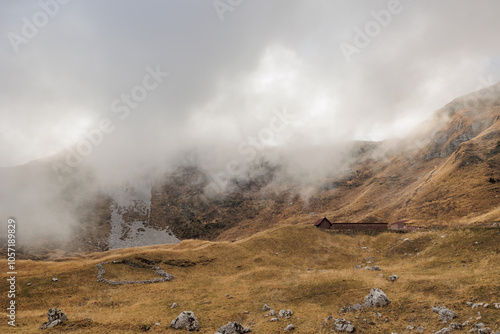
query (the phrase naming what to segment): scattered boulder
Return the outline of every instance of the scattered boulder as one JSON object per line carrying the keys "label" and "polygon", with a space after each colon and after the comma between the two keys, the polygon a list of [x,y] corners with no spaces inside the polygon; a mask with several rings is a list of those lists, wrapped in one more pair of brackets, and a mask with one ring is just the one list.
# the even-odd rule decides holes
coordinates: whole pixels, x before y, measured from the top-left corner
{"label": "scattered boulder", "polygon": [[347,307],[342,307],[340,311],[341,313],[350,312],[361,310],[363,309],[363,305],[358,303]]}
{"label": "scattered boulder", "polygon": [[391,282],[394,282],[399,279],[399,276],[397,275],[392,275],[388,277]]}
{"label": "scattered boulder", "polygon": [[476,330],[478,334],[491,334],[491,329],[487,327],[482,323],[476,323],[471,331],[472,332],[476,332]]}
{"label": "scattered boulder", "polygon": [[284,318],[288,319],[292,317],[293,313],[293,311],[288,309],[287,310],[283,309],[279,311],[278,316],[280,318]]}
{"label": "scattered boulder", "polygon": [[279,320],[280,319],[273,317],[275,318],[272,318],[268,321],[273,322],[278,322]]}
{"label": "scattered boulder", "polygon": [[377,288],[373,288],[370,293],[370,294],[365,297],[365,305],[366,307],[379,306],[384,306],[390,304],[391,302],[384,292],[381,289]]}
{"label": "scattered boulder", "polygon": [[452,322],[451,324],[450,322],[449,328],[452,329],[457,330],[461,330],[462,328],[462,324],[456,322]]}
{"label": "scattered boulder", "polygon": [[335,331],[343,332],[352,333],[355,331],[355,327],[348,321],[345,319],[335,319]]}
{"label": "scattered boulder", "polygon": [[360,265],[356,265],[352,268],[356,269],[360,269],[363,267]]}
{"label": "scattered boulder", "polygon": [[191,331],[198,331],[199,329],[199,324],[197,319],[195,315],[192,311],[182,311],[184,312],[180,313],[178,317],[171,322],[170,327],[174,328],[175,329],[183,329]]}
{"label": "scattered boulder", "polygon": [[440,322],[441,321],[445,323],[448,322],[457,317],[457,314],[453,311],[441,306],[431,308],[433,309],[431,310],[439,315]]}
{"label": "scattered boulder", "polygon": [[58,278],[53,278],[51,279],[53,282],[57,282],[58,280]]}
{"label": "scattered boulder", "polygon": [[284,331],[291,331],[295,330],[295,328],[293,324],[291,324],[284,328]]}
{"label": "scattered boulder", "polygon": [[276,311],[274,310],[270,310],[269,315],[271,316],[275,316],[276,315]]}
{"label": "scattered boulder", "polygon": [[47,313],[47,315],[48,321],[43,323],[40,328],[40,329],[44,329],[51,328],[58,325],[63,322],[67,321],[68,320],[66,314],[64,313],[60,310],[56,308],[50,308]]}
{"label": "scattered boulder", "polygon": [[377,271],[381,271],[380,267],[376,266],[373,266],[369,267],[365,267],[364,269],[368,270]]}
{"label": "scattered boulder", "polygon": [[247,327],[245,328],[239,323],[235,321],[234,323],[230,322],[225,326],[220,327],[217,334],[239,334],[250,333],[251,329]]}
{"label": "scattered boulder", "polygon": [[451,334],[453,333],[451,329],[447,327],[443,328],[440,330],[434,333],[437,334]]}
{"label": "scattered boulder", "polygon": [[271,308],[271,307],[266,304],[265,304],[262,309],[263,312],[264,310],[264,312],[272,309]]}
{"label": "scattered boulder", "polygon": [[178,307],[177,303],[174,302],[171,306],[170,308],[174,308]]}

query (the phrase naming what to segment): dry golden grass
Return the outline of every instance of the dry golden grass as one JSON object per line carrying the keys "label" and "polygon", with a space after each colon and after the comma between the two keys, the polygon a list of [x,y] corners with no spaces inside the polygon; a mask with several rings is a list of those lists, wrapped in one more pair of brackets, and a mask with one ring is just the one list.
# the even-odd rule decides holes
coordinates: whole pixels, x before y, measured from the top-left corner
{"label": "dry golden grass", "polygon": [[[9,328],[6,318],[0,325],[0,333],[36,333],[50,307],[58,307],[69,316],[68,323],[46,332],[105,333],[140,333],[158,321],[162,325],[150,327],[149,333],[176,333],[167,326],[183,310],[194,311],[200,321],[201,333],[213,333],[228,321],[238,321],[252,328],[254,333],[282,333],[287,324],[294,323],[297,333],[328,333],[333,325],[322,325],[328,315],[347,318],[355,325],[358,333],[407,333],[406,326],[425,326],[428,332],[445,327],[431,310],[431,306],[444,305],[456,311],[461,322],[476,316],[478,311],[464,305],[476,297],[478,302],[500,302],[500,237],[494,229],[460,229],[402,234],[385,232],[374,236],[327,233],[299,224],[278,227],[236,242],[184,241],[177,245],[155,246],[111,251],[55,262],[18,261],[17,328]],[[112,286],[96,282],[96,264],[106,261],[128,259],[135,260],[139,257],[159,262],[159,266],[176,277],[172,281],[155,284]],[[346,314],[338,313],[342,306],[362,302],[372,287],[380,287],[393,302],[387,307]],[[277,311],[285,308],[294,310],[293,319],[270,323],[261,310],[265,302]],[[500,310],[480,309],[482,322],[495,329],[499,328]],[[123,266],[108,274],[119,279],[150,275],[127,266]],[[370,255],[376,258],[373,264],[381,266],[382,272],[352,269]],[[393,274],[401,276],[396,283],[389,282],[386,277]],[[178,308],[170,309],[172,302],[179,304]],[[60,281],[52,282],[51,277],[57,277]],[[3,284],[1,294],[7,295]],[[0,266],[5,267],[5,261],[0,261]]]}

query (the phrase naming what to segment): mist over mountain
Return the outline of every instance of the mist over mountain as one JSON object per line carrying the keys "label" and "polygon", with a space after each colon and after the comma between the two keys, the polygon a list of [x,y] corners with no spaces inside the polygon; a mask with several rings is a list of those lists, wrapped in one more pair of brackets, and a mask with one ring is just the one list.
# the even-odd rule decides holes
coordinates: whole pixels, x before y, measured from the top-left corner
{"label": "mist over mountain", "polygon": [[[13,212],[22,224],[19,233],[22,245],[42,245],[49,240],[56,241],[63,248],[82,251],[101,250],[159,243],[174,243],[187,238],[218,240],[239,239],[283,221],[293,223],[303,222],[326,216],[340,222],[389,222],[409,218],[416,227],[489,224],[500,219],[499,199],[500,189],[500,85],[496,84],[454,100],[435,112],[431,118],[403,139],[376,142],[346,141],[337,145],[298,145],[291,147],[247,141],[241,145],[246,150],[238,156],[216,146],[180,151],[167,162],[154,165],[147,162],[133,173],[125,168],[126,174],[120,169],[106,171],[91,159],[83,159],[77,167],[66,167],[67,157],[78,149],[71,147],[54,156],[17,167],[1,168],[0,175],[2,185],[2,212]],[[157,155],[151,160],[156,163],[161,160]]]}

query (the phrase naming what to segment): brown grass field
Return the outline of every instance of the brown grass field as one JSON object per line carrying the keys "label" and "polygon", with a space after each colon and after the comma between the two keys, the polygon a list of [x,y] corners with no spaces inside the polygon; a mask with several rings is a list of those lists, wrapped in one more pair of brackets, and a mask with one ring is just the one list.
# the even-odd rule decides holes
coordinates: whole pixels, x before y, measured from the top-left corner
{"label": "brown grass field", "polygon": [[[169,333],[183,332],[169,328],[170,323],[182,310],[194,311],[200,323],[200,333],[215,333],[219,327],[230,321],[237,321],[251,328],[254,333],[282,333],[287,324],[294,323],[297,333],[329,333],[333,328],[332,324],[322,324],[328,315],[349,320],[355,325],[357,333],[410,333],[406,326],[427,327],[426,334],[445,327],[431,310],[431,306],[444,305],[458,313],[458,323],[481,316],[480,320],[492,329],[500,329],[500,310],[493,307],[473,309],[464,305],[468,301],[500,303],[500,236],[497,229],[451,229],[406,233],[385,232],[375,235],[358,233],[353,235],[326,232],[301,224],[280,226],[235,242],[215,242],[187,240],[178,244],[115,250],[53,261],[17,260],[17,327],[8,326],[6,316],[0,324],[0,333],[39,333],[49,308],[57,307],[67,314],[69,321],[53,329],[43,330],[48,333],[70,332],[79,333]],[[96,264],[107,261],[139,258],[159,262],[158,266],[176,277],[171,281],[153,284],[112,286],[96,281]],[[340,307],[362,302],[372,287],[381,288],[393,302],[384,308],[366,308],[362,311],[340,314]],[[147,270],[121,265],[107,265],[106,279],[147,279],[153,277]],[[260,309],[266,303],[276,310],[290,309],[295,312],[291,319],[271,323]],[[372,264],[380,266],[382,271],[357,270],[352,267],[363,263],[363,257],[376,257]],[[2,309],[7,307],[7,284],[2,283]],[[401,278],[393,284],[386,278],[394,273]],[[179,304],[178,308],[169,308],[173,302]],[[2,259],[0,266],[6,268],[6,262]],[[60,280],[52,283],[52,277]]]}

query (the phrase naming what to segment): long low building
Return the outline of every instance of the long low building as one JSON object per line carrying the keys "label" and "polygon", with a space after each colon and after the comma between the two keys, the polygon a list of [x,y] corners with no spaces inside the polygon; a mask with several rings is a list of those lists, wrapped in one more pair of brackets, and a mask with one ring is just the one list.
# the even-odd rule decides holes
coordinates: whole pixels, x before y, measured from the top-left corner
{"label": "long low building", "polygon": [[332,229],[344,230],[348,229],[355,230],[387,230],[388,228],[388,224],[386,223],[332,223],[331,228]]}

